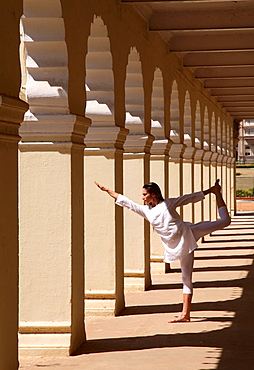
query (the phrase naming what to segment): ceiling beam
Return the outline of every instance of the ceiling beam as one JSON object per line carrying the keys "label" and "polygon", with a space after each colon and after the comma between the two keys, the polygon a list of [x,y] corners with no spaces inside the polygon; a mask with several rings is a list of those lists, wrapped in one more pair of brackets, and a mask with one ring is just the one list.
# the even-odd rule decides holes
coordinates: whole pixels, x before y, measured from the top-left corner
{"label": "ceiling beam", "polygon": [[236,78],[222,78],[206,79],[204,83],[204,87],[207,88],[218,88],[222,87],[226,88],[253,87],[254,85],[254,77],[250,77],[246,78],[247,77],[241,78],[243,77],[238,77]]}
{"label": "ceiling beam", "polygon": [[221,87],[219,88],[211,88],[210,90],[212,95],[220,96],[237,95],[237,96],[242,95],[246,96],[249,95],[251,96],[252,94],[254,97],[254,87],[243,87],[231,88],[225,87]]}
{"label": "ceiling beam", "polygon": [[239,30],[235,32],[228,31],[220,32],[201,32],[192,33],[185,32],[181,35],[177,34],[170,38],[169,43],[169,47],[170,51],[175,52],[181,52],[210,51],[220,51],[249,50],[253,50],[254,46],[254,29],[245,31]]}
{"label": "ceiling beam", "polygon": [[[254,117],[254,115],[251,111],[250,113],[234,114],[234,118],[237,119],[242,119],[240,120],[247,119],[253,119]],[[248,138],[245,139],[248,140]]]}
{"label": "ceiling beam", "polygon": [[254,95],[237,95],[233,96],[232,95],[228,96],[219,96],[217,100],[220,102],[239,102],[244,101],[242,102],[250,101],[254,101]]}
{"label": "ceiling beam", "polygon": [[191,68],[194,70],[196,78],[204,79],[209,78],[209,79],[216,78],[225,78],[246,77],[254,77],[254,65],[248,65],[243,66],[212,66],[194,67]]}
{"label": "ceiling beam", "polygon": [[247,112],[249,111],[254,112],[254,107],[249,107],[251,108],[245,107],[247,108],[231,107],[227,107],[227,111],[230,112]]}
{"label": "ceiling beam", "polygon": [[209,9],[209,7],[198,10],[193,10],[190,6],[181,11],[173,10],[152,13],[149,24],[150,26],[150,30],[157,31],[161,31],[165,30],[169,31],[180,30],[197,30],[220,29],[253,28],[254,10],[254,6],[248,7],[235,6],[231,5],[227,8]]}
{"label": "ceiling beam", "polygon": [[208,52],[192,53],[186,54],[183,60],[184,66],[192,67],[213,66],[234,66],[253,65],[254,57],[254,49],[250,51],[237,51],[229,52],[225,51],[209,53]]}
{"label": "ceiling beam", "polygon": [[191,68],[196,78],[202,80],[204,88],[208,90],[231,116],[238,120],[254,118],[254,1],[248,0],[152,0],[122,0],[121,4],[129,4],[144,17],[151,32],[158,32],[168,44],[169,52],[176,53],[181,57],[184,67]]}
{"label": "ceiling beam", "polygon": [[250,102],[246,101],[242,102],[241,101],[239,102],[224,102],[224,106],[229,108],[231,107],[235,107],[241,109],[243,107],[248,107],[246,108],[250,107],[251,109],[254,108],[254,101],[248,101]]}
{"label": "ceiling beam", "polygon": [[[187,3],[193,4],[194,3],[198,3],[202,4],[207,3],[217,3],[222,1],[220,0],[121,0],[121,3],[128,3],[141,4],[146,3],[152,5],[150,4],[163,3],[168,3],[170,2],[172,4]],[[237,0],[238,3],[243,2],[248,2],[251,0]],[[223,2],[232,2],[232,0],[223,0]]]}

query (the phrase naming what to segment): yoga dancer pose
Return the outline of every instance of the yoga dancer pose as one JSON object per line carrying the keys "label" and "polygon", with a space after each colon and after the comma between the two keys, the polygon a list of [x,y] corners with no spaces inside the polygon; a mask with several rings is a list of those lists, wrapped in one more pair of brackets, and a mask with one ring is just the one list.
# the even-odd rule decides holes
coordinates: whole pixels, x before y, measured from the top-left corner
{"label": "yoga dancer pose", "polygon": [[[103,191],[105,191],[116,200],[116,204],[129,209],[140,215],[149,221],[161,238],[164,249],[164,262],[170,263],[179,259],[181,265],[183,288],[183,309],[177,319],[168,322],[189,322],[192,297],[193,292],[192,279],[194,256],[194,251],[197,247],[197,242],[200,238],[217,230],[222,229],[230,224],[231,220],[221,193],[221,187],[218,179],[213,186],[207,190],[185,195],[175,198],[169,198],[164,200],[158,185],[152,182],[143,186],[142,191],[142,199],[145,205],[140,205],[132,201],[123,195],[109,189],[95,182],[96,185]],[[206,194],[215,193],[220,220],[212,221],[203,221],[196,224],[192,224],[188,222],[184,222],[176,211],[177,207],[203,200]]]}

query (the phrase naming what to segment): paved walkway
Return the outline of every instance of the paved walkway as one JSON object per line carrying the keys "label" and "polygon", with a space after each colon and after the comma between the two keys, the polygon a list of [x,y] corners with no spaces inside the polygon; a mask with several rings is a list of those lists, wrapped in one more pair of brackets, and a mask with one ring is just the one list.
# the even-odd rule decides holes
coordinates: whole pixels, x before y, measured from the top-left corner
{"label": "paved walkway", "polygon": [[178,263],[172,265],[174,273],[153,276],[153,284],[150,291],[126,294],[126,301],[127,307],[121,316],[117,317],[91,318],[86,318],[86,329],[88,341],[79,351],[76,356],[65,358],[20,358],[20,366],[22,370],[37,370],[41,368],[49,370],[63,369],[70,370],[102,369],[117,370],[143,369],[150,370],[203,370],[208,369],[231,370],[245,370],[254,369],[254,269],[253,265],[254,247],[254,214],[235,216],[232,223],[226,230],[216,232],[212,237],[206,237],[206,242],[201,244],[195,255],[194,284],[195,289],[192,310],[192,319],[191,323],[168,324],[168,320],[173,318],[181,309],[181,277]]}

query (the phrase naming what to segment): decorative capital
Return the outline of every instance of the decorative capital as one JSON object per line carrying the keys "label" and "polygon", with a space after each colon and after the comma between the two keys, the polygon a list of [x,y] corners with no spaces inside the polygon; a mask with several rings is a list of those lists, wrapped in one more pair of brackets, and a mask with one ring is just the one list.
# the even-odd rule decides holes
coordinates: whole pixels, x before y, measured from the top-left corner
{"label": "decorative capital", "polygon": [[228,157],[227,164],[231,165],[232,164],[235,162],[235,158],[233,157]]}
{"label": "decorative capital", "polygon": [[186,160],[192,160],[194,157],[197,150],[195,147],[186,147],[183,153],[183,158]]}
{"label": "decorative capital", "polygon": [[181,144],[181,143],[179,144],[173,143],[170,148],[169,155],[172,159],[177,159],[182,158],[182,155],[186,147],[185,144]]}
{"label": "decorative capital", "polygon": [[153,155],[168,155],[170,149],[172,144],[172,142],[170,139],[162,138],[157,138],[152,142],[151,153]]}
{"label": "decorative capital", "polygon": [[211,162],[217,163],[217,158],[219,155],[219,153],[215,152],[213,152],[211,158]]}
{"label": "decorative capital", "polygon": [[224,155],[222,160],[222,164],[226,165],[226,164],[228,160],[228,156]]}
{"label": "decorative capital", "polygon": [[110,149],[122,149],[127,135],[129,131],[126,128],[117,126],[91,126],[88,131],[88,133],[85,139],[85,143],[87,150],[91,150]]}
{"label": "decorative capital", "polygon": [[223,157],[223,154],[219,154],[217,158],[217,163],[221,163],[223,159],[224,155]]}
{"label": "decorative capital", "polygon": [[197,149],[194,156],[195,162],[197,162],[201,161],[204,155],[204,150],[202,149]]}
{"label": "decorative capital", "polygon": [[210,163],[210,160],[213,153],[210,151],[206,151],[204,152],[203,161],[205,163]]}
{"label": "decorative capital", "polygon": [[137,153],[142,152],[149,153],[154,139],[154,136],[150,134],[144,133],[132,133],[127,136],[126,141],[124,145],[124,148],[125,152],[132,153]]}
{"label": "decorative capital", "polygon": [[24,116],[25,112],[28,108],[28,104],[23,101],[19,99],[3,95],[0,95],[0,114],[1,118],[0,125],[0,134],[1,140],[14,141],[18,142],[20,140],[19,133],[19,128]]}
{"label": "decorative capital", "polygon": [[88,118],[71,114],[63,115],[65,114],[50,115],[44,114],[36,115],[28,111],[25,115],[23,123],[22,122],[20,130],[21,142],[69,142],[76,143],[84,145],[84,139],[91,122]]}

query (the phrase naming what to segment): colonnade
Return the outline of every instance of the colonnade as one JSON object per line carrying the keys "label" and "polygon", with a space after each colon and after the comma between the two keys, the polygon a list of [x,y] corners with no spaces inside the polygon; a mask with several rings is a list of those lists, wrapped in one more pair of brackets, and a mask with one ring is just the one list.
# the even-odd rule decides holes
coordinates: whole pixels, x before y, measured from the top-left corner
{"label": "colonnade", "polygon": [[[118,315],[125,306],[124,291],[146,289],[151,283],[151,263],[157,272],[163,272],[164,268],[162,246],[158,238],[143,219],[115,205],[113,200],[93,185],[94,180],[128,196],[136,202],[141,202],[141,188],[144,183],[155,180],[160,186],[166,198],[208,188],[220,177],[230,213],[234,213],[234,149],[232,119],[194,77],[191,71],[183,67],[177,55],[168,53],[164,42],[159,35],[150,35],[142,19],[129,7],[110,1],[93,0],[73,5],[59,0],[24,0],[21,24],[21,77],[20,99],[2,97],[0,111],[5,123],[1,125],[0,146],[5,159],[1,166],[4,185],[1,195],[10,193],[8,206],[12,204],[13,210],[10,215],[3,198],[5,214],[1,219],[1,242],[13,245],[10,255],[6,254],[6,264],[16,270],[10,273],[1,268],[2,281],[12,281],[15,300],[5,302],[14,309],[4,316],[17,324],[15,313],[17,309],[17,208],[17,168],[18,123],[22,122],[19,132],[19,256],[19,313],[20,349],[22,353],[41,355],[56,354],[66,355],[73,352],[85,340],[84,313],[96,315]],[[217,218],[215,199],[207,197],[202,203],[187,206],[180,210],[184,220],[194,222]],[[7,297],[7,288],[0,291]]]}

